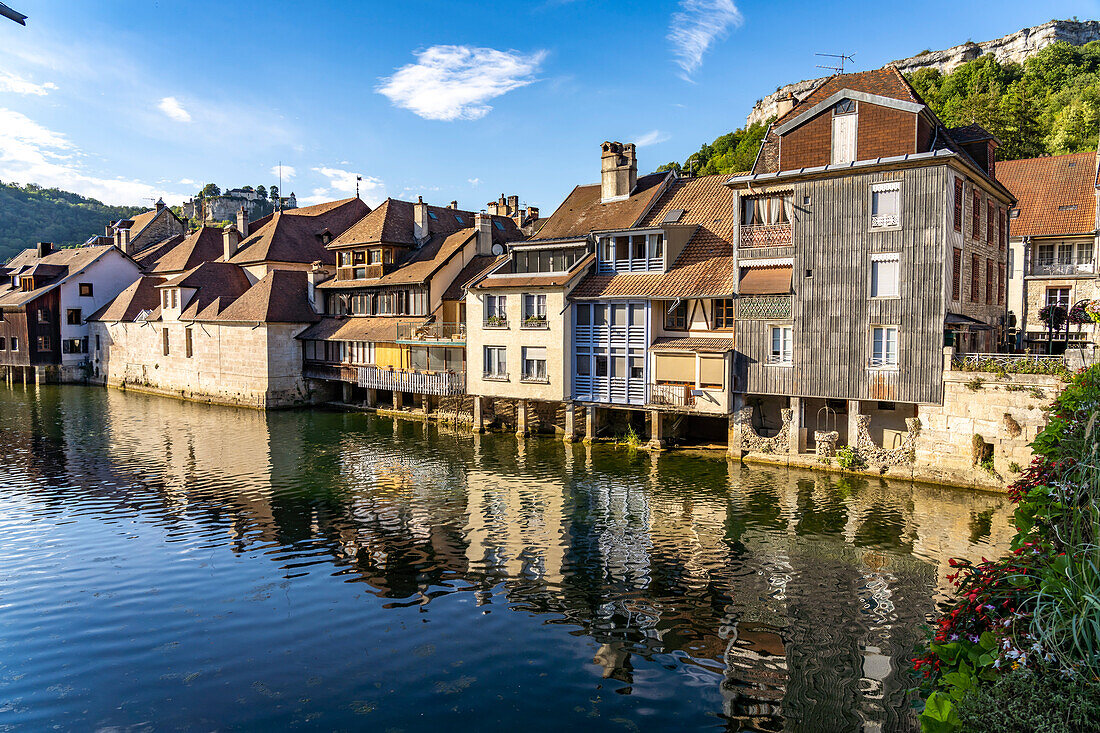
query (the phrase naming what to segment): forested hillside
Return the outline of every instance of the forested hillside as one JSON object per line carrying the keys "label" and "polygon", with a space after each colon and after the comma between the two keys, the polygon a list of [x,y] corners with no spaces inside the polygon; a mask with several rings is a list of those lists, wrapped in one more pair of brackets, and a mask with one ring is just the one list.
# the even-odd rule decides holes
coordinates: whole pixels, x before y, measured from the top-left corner
{"label": "forested hillside", "polygon": [[[933,69],[922,69],[909,76],[910,81],[925,101],[949,128],[976,122],[995,134],[1003,142],[997,156],[1004,160],[1096,150],[1100,130],[1100,40],[1079,47],[1061,43],[1051,45],[1020,64],[999,62],[989,54],[960,66],[946,76]],[[657,170],[693,170],[696,175],[748,171],[751,167],[769,121],[727,133],[688,157],[683,163],[667,163]]]}
{"label": "forested hillside", "polygon": [[143,211],[142,207],[109,206],[99,201],[54,188],[45,189],[33,184],[22,186],[0,182],[0,263],[5,262],[22,250],[33,246],[37,241],[48,241],[60,246],[80,244],[92,235],[103,233],[104,226],[112,220],[127,218]]}

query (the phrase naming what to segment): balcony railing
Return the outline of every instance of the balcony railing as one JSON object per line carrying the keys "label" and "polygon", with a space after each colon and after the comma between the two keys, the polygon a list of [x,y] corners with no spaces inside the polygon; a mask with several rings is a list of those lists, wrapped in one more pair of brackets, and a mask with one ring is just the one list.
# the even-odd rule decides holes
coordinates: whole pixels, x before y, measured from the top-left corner
{"label": "balcony railing", "polygon": [[656,406],[690,408],[694,406],[695,400],[693,393],[694,385],[686,384],[652,384],[647,384],[647,404]]}
{"label": "balcony railing", "polygon": [[899,216],[895,213],[891,214],[873,215],[871,219],[871,228],[877,228],[895,227],[899,226]]}
{"label": "balcony railing", "polygon": [[521,328],[528,329],[547,329],[549,326],[547,316],[526,316],[521,323]]}
{"label": "balcony railing", "polygon": [[509,327],[507,318],[503,316],[487,316],[484,320],[483,324],[485,328],[495,328],[506,329]]}
{"label": "balcony railing", "polygon": [[969,371],[974,371],[980,368],[992,370],[995,366],[1008,370],[1025,365],[1032,365],[1036,367],[1038,372],[1042,373],[1041,366],[1054,367],[1065,363],[1065,356],[1055,356],[1028,354],[980,353],[956,354],[951,365],[957,369]]}
{"label": "balcony railing", "polygon": [[337,268],[337,280],[350,280],[377,279],[382,277],[389,270],[393,270],[392,266],[380,263],[374,264],[364,264],[341,266]]}
{"label": "balcony railing", "polygon": [[390,369],[371,366],[357,367],[357,383],[359,387],[417,394],[448,396],[465,394],[465,372],[426,372]]}
{"label": "balcony railing", "polygon": [[791,245],[793,240],[791,223],[775,224],[745,225],[740,226],[740,234],[739,247],[744,248],[750,248],[780,246]]}
{"label": "balcony railing", "polygon": [[736,300],[736,320],[759,320],[790,319],[792,315],[792,295],[769,295],[767,296],[746,296]]}
{"label": "balcony railing", "polygon": [[358,378],[357,368],[353,366],[336,364],[314,361],[306,361],[303,368],[303,376],[308,379],[315,379],[333,381],[342,381],[355,383]]}
{"label": "balcony railing", "polygon": [[1090,275],[1095,274],[1096,270],[1094,263],[1065,263],[1043,262],[1037,262],[1033,265],[1031,274],[1036,275],[1056,276],[1058,275],[1067,276]]}
{"label": "balcony railing", "polygon": [[432,323],[403,322],[398,325],[398,340],[417,340],[464,341],[466,333],[465,324],[454,322]]}

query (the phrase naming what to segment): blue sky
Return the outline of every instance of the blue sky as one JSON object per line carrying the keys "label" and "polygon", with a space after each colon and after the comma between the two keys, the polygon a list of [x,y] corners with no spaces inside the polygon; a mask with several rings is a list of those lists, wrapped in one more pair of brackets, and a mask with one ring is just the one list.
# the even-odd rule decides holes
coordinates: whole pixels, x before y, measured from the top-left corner
{"label": "blue sky", "polygon": [[363,198],[372,205],[388,196],[448,202],[476,211],[503,192],[551,212],[574,185],[599,179],[599,143],[606,139],[637,142],[643,173],[671,160],[682,160],[701,144],[742,125],[753,102],[785,83],[821,75],[814,51],[856,53],[853,70],[876,68],[891,60],[972,40],[983,41],[1057,17],[1099,18],[1097,0],[1065,2],[916,3],[701,0],[618,2],[552,0],[530,3],[413,2],[221,2],[4,0],[30,17],[26,28],[0,18],[0,180],[58,186],[113,203],[137,203],[158,196],[177,204],[210,180],[224,187],[275,183],[274,165],[284,163],[284,194],[293,190],[304,204],[354,194],[354,174],[363,175]]}

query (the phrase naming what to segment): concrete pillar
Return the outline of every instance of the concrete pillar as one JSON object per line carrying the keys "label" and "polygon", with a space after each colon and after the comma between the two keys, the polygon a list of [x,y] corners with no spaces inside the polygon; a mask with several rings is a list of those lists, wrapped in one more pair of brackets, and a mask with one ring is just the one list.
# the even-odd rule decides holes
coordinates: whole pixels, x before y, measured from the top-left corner
{"label": "concrete pillar", "polygon": [[788,437],[789,443],[789,455],[797,455],[805,451],[805,432],[803,428],[802,409],[802,402],[801,397],[789,397],[792,414]]}
{"label": "concrete pillar", "polygon": [[591,444],[595,438],[598,425],[598,420],[597,407],[593,406],[587,406],[585,417],[585,434],[584,443]]}
{"label": "concrete pillar", "polygon": [[342,381],[341,386],[342,401],[346,404],[351,404],[353,397],[353,385]]}
{"label": "concrete pillar", "polygon": [[944,371],[951,371],[953,368],[953,362],[956,352],[955,346],[945,346],[943,349],[943,367]]}
{"label": "concrete pillar", "polygon": [[572,402],[566,402],[564,406],[564,430],[563,441],[568,443],[574,441],[576,437],[576,420],[575,407]]}
{"label": "concrete pillar", "polygon": [[484,422],[482,398],[476,395],[473,397],[472,410],[473,417],[472,424],[472,431],[475,433],[482,433],[484,430]]}
{"label": "concrete pillar", "polygon": [[528,405],[526,400],[519,400],[516,404],[516,432],[517,436],[525,436],[528,430],[527,413],[527,409]]}
{"label": "concrete pillar", "polygon": [[649,445],[650,449],[661,450],[665,445],[664,416],[659,410],[651,410],[648,415],[649,429],[650,434]]}
{"label": "concrete pillar", "polygon": [[369,408],[375,408],[377,405],[377,390],[369,387],[366,391],[366,395],[364,401],[364,405]]}
{"label": "concrete pillar", "polygon": [[848,400],[848,419],[847,423],[848,437],[848,445],[854,447],[858,446],[858,434],[859,428],[858,423],[858,419],[861,414],[861,404],[859,400]]}
{"label": "concrete pillar", "polygon": [[733,398],[733,410],[728,419],[728,440],[727,457],[740,460],[742,456],[742,449],[741,445],[742,433],[741,413],[745,405],[745,397],[744,393],[734,393]]}
{"label": "concrete pillar", "polygon": [[399,410],[403,408],[404,404],[404,393],[396,390],[393,393],[393,407],[395,410]]}

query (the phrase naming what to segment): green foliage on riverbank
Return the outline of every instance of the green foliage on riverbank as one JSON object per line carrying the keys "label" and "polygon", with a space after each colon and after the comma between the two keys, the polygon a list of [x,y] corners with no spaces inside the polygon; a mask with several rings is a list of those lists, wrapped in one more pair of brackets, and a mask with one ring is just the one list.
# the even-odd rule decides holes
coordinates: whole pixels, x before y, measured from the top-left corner
{"label": "green foliage on riverbank", "polygon": [[6,262],[21,251],[34,246],[37,241],[49,241],[60,247],[77,245],[87,240],[91,235],[103,233],[105,225],[114,220],[128,218],[146,210],[141,207],[109,206],[99,201],[55,188],[42,188],[34,184],[20,185],[0,182],[0,263]]}
{"label": "green foliage on riverbank", "polygon": [[1100,40],[1080,46],[1062,42],[1048,46],[1020,64],[998,61],[990,54],[961,65],[946,76],[935,69],[921,69],[907,76],[915,89],[948,127],[977,123],[997,136],[1003,142],[997,156],[1004,160],[1090,151],[1097,147],[1097,131],[1100,126]]}
{"label": "green foliage on riverbank", "polygon": [[[1031,444],[1037,458],[1012,488],[1016,529],[1011,554],[994,561],[951,561],[959,573],[948,577],[956,583],[956,602],[945,610],[926,652],[913,661],[928,698],[921,719],[924,732],[982,729],[1013,730],[1053,730],[1041,721],[1055,708],[1045,702],[1060,696],[1063,681],[1072,682],[1076,691],[1065,703],[1067,721],[1090,710],[1084,703],[1100,698],[1100,365],[1078,373],[1049,410],[1048,423]],[[984,724],[999,714],[990,706],[1008,710],[1009,699],[1018,709],[1017,728]],[[1005,674],[1026,679],[1032,690],[1026,699],[1012,693],[1017,682],[1005,682]]]}

